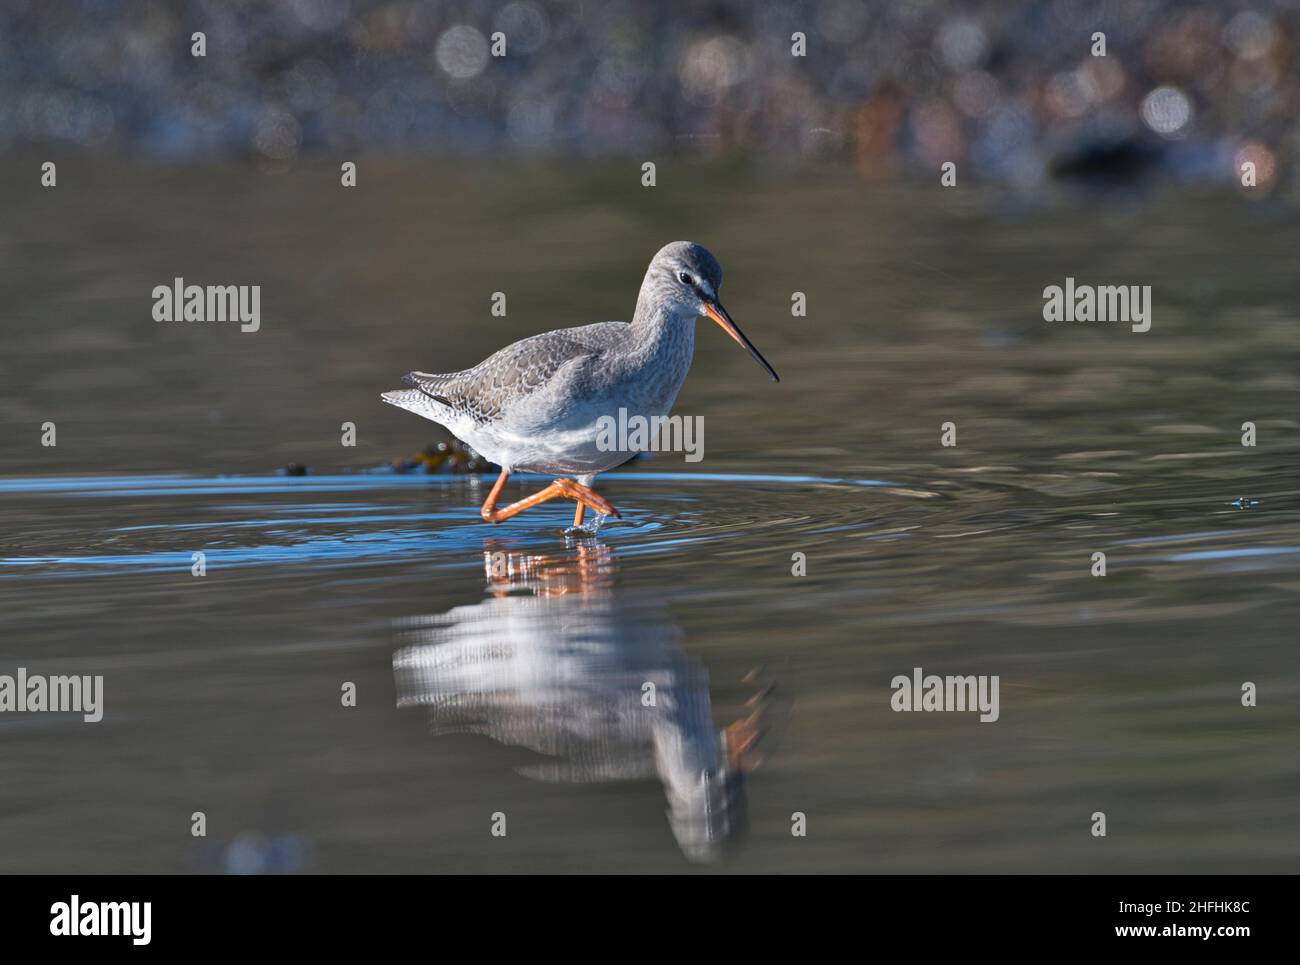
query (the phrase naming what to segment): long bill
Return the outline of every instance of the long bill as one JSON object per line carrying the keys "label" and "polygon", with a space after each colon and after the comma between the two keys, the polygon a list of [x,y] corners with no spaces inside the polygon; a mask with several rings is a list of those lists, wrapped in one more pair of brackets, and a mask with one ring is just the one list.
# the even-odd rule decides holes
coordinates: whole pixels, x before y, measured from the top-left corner
{"label": "long bill", "polygon": [[704,310],[708,317],[717,323],[733,340],[746,349],[751,356],[764,367],[771,376],[774,382],[780,382],[779,377],[773,368],[739,328],[720,302],[712,302],[704,301]]}

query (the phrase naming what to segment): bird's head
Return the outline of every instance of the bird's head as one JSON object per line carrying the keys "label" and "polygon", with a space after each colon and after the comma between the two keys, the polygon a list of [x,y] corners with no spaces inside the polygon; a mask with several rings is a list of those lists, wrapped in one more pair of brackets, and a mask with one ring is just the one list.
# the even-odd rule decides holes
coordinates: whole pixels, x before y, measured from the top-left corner
{"label": "bird's head", "polygon": [[715,322],[765,368],[774,381],[780,381],[777,373],[734,322],[720,300],[719,291],[722,279],[722,269],[716,258],[703,246],[691,242],[679,241],[668,244],[659,251],[651,262],[643,289],[650,288],[663,305],[675,314],[689,317],[706,316]]}

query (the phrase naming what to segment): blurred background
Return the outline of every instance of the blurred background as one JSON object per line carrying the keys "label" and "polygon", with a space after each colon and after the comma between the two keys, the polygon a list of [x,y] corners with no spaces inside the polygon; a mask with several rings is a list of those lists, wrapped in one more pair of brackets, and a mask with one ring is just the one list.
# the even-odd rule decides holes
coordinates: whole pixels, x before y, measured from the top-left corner
{"label": "blurred background", "polygon": [[[1047,175],[1157,173],[1181,180],[1230,182],[1243,159],[1258,166],[1257,196],[1295,188],[1294,158],[1300,138],[1297,6],[1292,0],[1051,0],[1039,3],[827,0],[744,2],[525,0],[490,2],[326,0],[152,2],[148,0],[11,0],[0,14],[0,150],[47,148],[139,154],[172,160],[247,157],[282,166],[302,157],[380,152],[449,155],[644,156],[670,150],[710,157],[737,154],[779,165],[816,157],[845,158],[865,177],[929,176],[948,160],[969,176],[1033,191]],[[191,56],[193,32],[205,33],[207,56]],[[794,34],[802,35],[805,56],[792,56]],[[496,34],[504,38],[505,57],[491,53]]]}
{"label": "blurred background", "polygon": [[[1300,10],[1282,2],[407,2],[8,2],[0,15],[0,672],[104,674],[104,722],[51,714],[0,714],[0,870],[240,873],[492,871],[1293,872],[1300,868],[1300,661],[1293,642],[1300,615],[1300,278],[1295,271]],[[724,265],[726,305],[782,376],[776,386],[729,341],[703,326],[677,412],[706,419],[704,462],[660,453],[599,480],[625,518],[578,542],[563,538],[572,508],[553,503],[494,528],[477,518],[485,487],[436,427],[378,401],[407,371],[464,369],[510,341],[557,327],[630,317],[646,263],[661,244],[684,237],[706,244]],[[1001,675],[1001,717],[892,713],[890,679],[919,665],[928,673]],[[1042,290],[1070,276],[1082,283],[1152,286],[1152,328],[1044,322]],[[261,285],[262,328],[153,321],[153,288],[178,276],[193,284]],[[640,704],[643,681],[658,683],[661,712]],[[1109,838],[1089,834],[1095,810],[1108,813]],[[207,814],[208,837],[190,836],[192,812]],[[43,162],[57,163],[57,187],[41,186]],[[517,477],[511,499],[541,484]]]}

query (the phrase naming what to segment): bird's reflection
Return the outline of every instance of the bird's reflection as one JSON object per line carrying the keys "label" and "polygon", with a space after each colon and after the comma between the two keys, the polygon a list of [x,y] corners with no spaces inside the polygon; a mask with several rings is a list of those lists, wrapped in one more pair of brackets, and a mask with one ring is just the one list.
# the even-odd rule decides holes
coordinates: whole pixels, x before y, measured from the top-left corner
{"label": "bird's reflection", "polygon": [[617,561],[607,546],[586,540],[557,555],[528,555],[490,546],[485,552],[487,599],[440,615],[405,621],[394,661],[398,706],[425,706],[433,733],[472,732],[547,755],[547,761],[522,769],[527,776],[544,781],[589,782],[657,778],[665,790],[671,829],[685,855],[692,860],[714,860],[739,841],[744,829],[744,774],[755,762],[762,698],[754,697],[742,718],[721,731],[714,726],[707,675],[702,666],[676,646],[680,634],[660,600],[615,589]]}

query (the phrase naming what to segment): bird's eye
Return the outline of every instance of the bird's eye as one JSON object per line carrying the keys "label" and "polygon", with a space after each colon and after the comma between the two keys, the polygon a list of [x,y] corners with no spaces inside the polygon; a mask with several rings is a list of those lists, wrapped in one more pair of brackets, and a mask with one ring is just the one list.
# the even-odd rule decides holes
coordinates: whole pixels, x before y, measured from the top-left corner
{"label": "bird's eye", "polygon": [[691,278],[689,274],[685,271],[681,271],[678,276],[679,280],[684,284],[689,285],[691,284]]}

